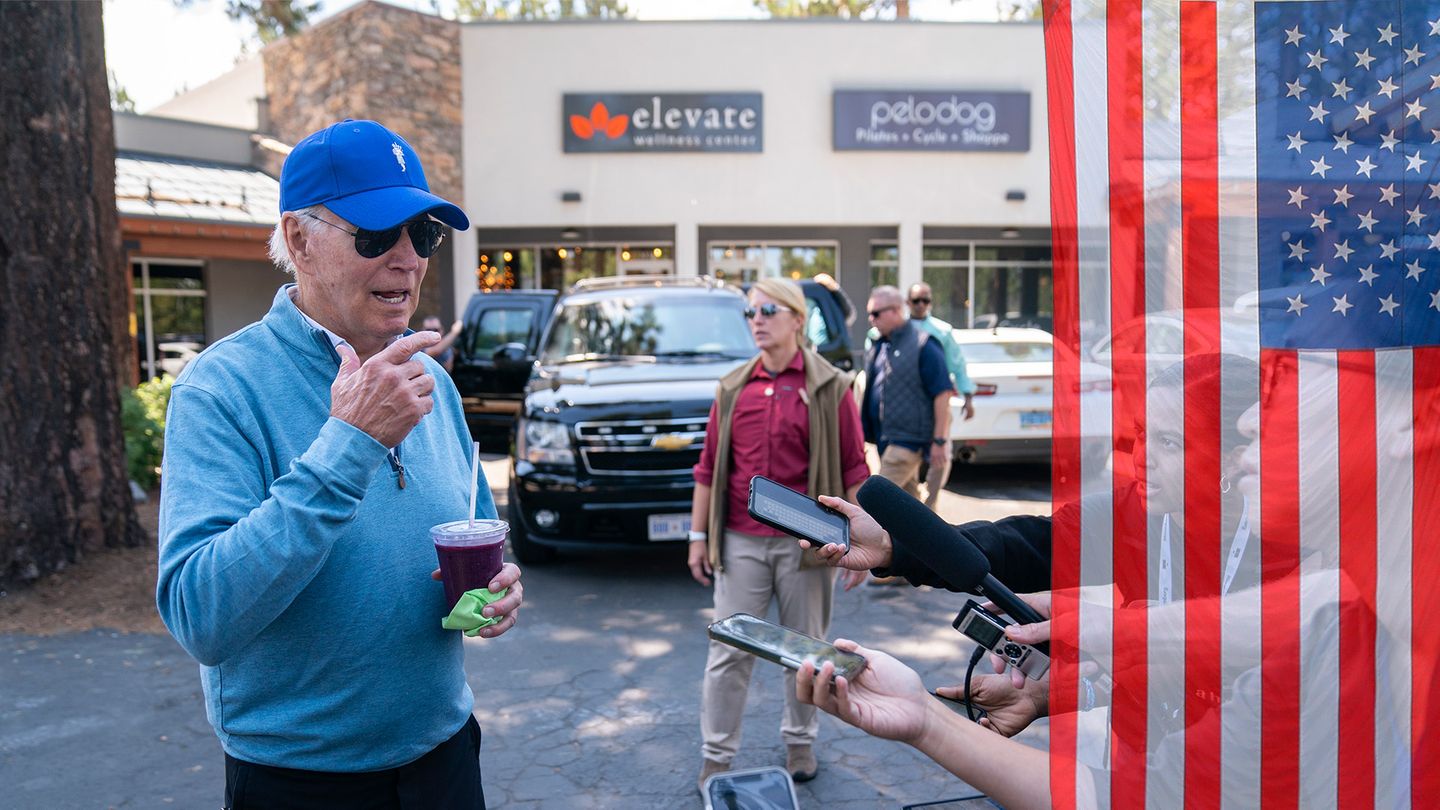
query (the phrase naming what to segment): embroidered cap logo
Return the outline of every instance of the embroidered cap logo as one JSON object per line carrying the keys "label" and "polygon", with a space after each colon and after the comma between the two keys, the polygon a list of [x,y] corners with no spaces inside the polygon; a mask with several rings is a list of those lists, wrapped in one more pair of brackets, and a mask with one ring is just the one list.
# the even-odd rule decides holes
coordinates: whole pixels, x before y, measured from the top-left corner
{"label": "embroidered cap logo", "polygon": [[392,148],[391,150],[402,172],[407,171],[402,148],[397,142],[392,142]]}

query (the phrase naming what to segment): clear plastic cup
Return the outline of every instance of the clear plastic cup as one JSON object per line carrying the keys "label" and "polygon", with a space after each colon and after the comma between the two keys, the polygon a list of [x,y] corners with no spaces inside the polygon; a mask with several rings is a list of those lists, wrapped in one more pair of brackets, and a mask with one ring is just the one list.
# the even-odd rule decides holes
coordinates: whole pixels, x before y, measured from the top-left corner
{"label": "clear plastic cup", "polygon": [[469,590],[486,588],[502,567],[504,543],[508,535],[508,525],[505,521],[485,519],[471,521],[463,519],[433,526],[430,532],[437,552],[447,605],[452,609],[463,594]]}

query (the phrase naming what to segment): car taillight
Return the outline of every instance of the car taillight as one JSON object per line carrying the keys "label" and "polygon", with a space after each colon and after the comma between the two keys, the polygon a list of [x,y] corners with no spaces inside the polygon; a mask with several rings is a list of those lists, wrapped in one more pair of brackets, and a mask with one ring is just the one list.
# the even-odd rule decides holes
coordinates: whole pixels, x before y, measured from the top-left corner
{"label": "car taillight", "polygon": [[976,390],[973,396],[989,396],[997,394],[997,385],[988,383],[977,383]]}

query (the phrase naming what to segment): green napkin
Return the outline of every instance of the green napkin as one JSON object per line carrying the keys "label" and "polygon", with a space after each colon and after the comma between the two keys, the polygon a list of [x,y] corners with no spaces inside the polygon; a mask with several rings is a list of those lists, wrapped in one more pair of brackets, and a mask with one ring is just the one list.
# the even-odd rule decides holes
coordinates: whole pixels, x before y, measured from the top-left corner
{"label": "green napkin", "polygon": [[475,637],[484,628],[499,622],[499,617],[487,617],[482,614],[484,607],[502,598],[508,593],[508,589],[503,589],[497,593],[493,593],[486,588],[469,590],[462,595],[448,616],[442,620],[442,628],[449,630],[463,630],[467,636]]}

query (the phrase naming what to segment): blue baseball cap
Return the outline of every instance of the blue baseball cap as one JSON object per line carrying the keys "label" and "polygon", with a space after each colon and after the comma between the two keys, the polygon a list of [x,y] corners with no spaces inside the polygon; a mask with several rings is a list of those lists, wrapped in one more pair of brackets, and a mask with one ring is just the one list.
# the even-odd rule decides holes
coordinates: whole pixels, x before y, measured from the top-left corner
{"label": "blue baseball cap", "polygon": [[385,230],[426,213],[457,230],[468,230],[469,219],[459,207],[430,192],[419,157],[405,140],[375,121],[347,119],[307,136],[296,145],[283,164],[280,180],[280,213],[322,204],[355,226],[367,230]]}

